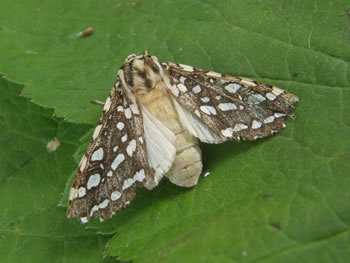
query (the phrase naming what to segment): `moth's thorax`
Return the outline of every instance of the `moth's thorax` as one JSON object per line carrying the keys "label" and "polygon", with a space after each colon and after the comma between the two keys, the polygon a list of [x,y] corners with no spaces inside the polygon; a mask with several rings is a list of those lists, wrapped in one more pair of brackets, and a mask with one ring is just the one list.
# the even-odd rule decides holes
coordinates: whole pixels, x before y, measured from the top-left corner
{"label": "moth's thorax", "polygon": [[163,70],[157,58],[153,56],[148,56],[131,56],[126,60],[121,68],[123,70],[119,74],[121,79],[125,82],[132,93],[145,93],[153,89],[162,84],[164,75]]}
{"label": "moth's thorax", "polygon": [[165,126],[175,134],[181,133],[183,130],[176,111],[169,95],[165,87],[163,82],[160,82],[156,88],[152,89],[147,92],[137,94],[136,98],[140,105],[142,105],[155,117]]}

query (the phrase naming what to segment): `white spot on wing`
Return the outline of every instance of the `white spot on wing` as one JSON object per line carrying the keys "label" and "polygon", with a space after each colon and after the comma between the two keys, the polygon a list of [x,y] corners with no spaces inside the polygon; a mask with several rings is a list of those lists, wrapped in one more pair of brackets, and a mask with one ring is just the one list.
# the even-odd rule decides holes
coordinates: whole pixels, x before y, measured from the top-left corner
{"label": "white spot on wing", "polygon": [[263,124],[259,121],[255,120],[253,120],[252,125],[252,129],[257,129],[261,127],[262,125]]}
{"label": "white spot on wing", "polygon": [[232,128],[228,128],[224,130],[221,130],[222,135],[226,137],[232,137],[233,133],[233,129]]}
{"label": "white spot on wing", "polygon": [[282,113],[277,113],[279,112],[275,113],[274,112],[274,117],[278,118],[286,116],[286,114]]}
{"label": "white spot on wing", "polygon": [[138,139],[141,144],[143,144],[143,138],[140,136]]}
{"label": "white spot on wing", "polygon": [[237,83],[231,83],[227,85],[226,84],[225,88],[228,92],[233,94],[237,92],[241,87],[241,85]]}
{"label": "white spot on wing", "polygon": [[145,174],[144,169],[139,170],[141,171],[136,172],[136,174],[135,174],[133,179],[135,180],[133,181],[137,181],[142,182],[145,178]]}
{"label": "white spot on wing", "polygon": [[122,190],[124,190],[128,188],[134,183],[134,179],[133,178],[129,178],[125,180],[122,187]]}
{"label": "white spot on wing", "polygon": [[272,89],[272,93],[277,96],[278,96],[284,92],[284,91],[276,87],[273,87]]}
{"label": "white spot on wing", "polygon": [[110,169],[107,174],[107,177],[112,177],[113,173]]}
{"label": "white spot on wing", "polygon": [[79,169],[81,173],[85,168],[87,163],[87,159],[85,155],[84,155],[81,160],[80,165],[80,169]]}
{"label": "white spot on wing", "polygon": [[216,96],[215,98],[216,100],[220,100],[221,98],[221,96]]}
{"label": "white spot on wing", "polygon": [[80,198],[84,196],[85,196],[86,192],[86,191],[85,187],[81,186],[78,191],[78,197]]}
{"label": "white spot on wing", "polygon": [[234,132],[239,132],[240,131],[248,128],[248,126],[244,124],[240,123],[238,123],[238,125],[237,123],[233,129]]}
{"label": "white spot on wing", "polygon": [[217,106],[223,111],[236,110],[237,108],[237,106],[233,103],[221,103]]}
{"label": "white spot on wing", "polygon": [[180,80],[181,83],[184,83],[187,78],[183,76],[181,76],[179,80]]}
{"label": "white spot on wing", "polygon": [[241,81],[242,83],[247,85],[250,86],[257,86],[256,83],[253,83],[255,82],[249,79],[243,79],[242,77]]}
{"label": "white spot on wing", "polygon": [[177,87],[174,85],[170,85],[169,87],[171,91],[173,94],[174,95],[177,97],[179,95],[179,91]]}
{"label": "white spot on wing", "polygon": [[126,149],[127,152],[130,157],[132,157],[133,154],[136,149],[136,139],[135,141],[134,139],[130,141]]}
{"label": "white spot on wing", "polygon": [[82,224],[84,224],[88,222],[88,221],[87,217],[81,217],[80,220]]}
{"label": "white spot on wing", "polygon": [[121,196],[121,193],[119,191],[115,191],[111,193],[111,200],[114,201],[118,200]]}
{"label": "white spot on wing", "polygon": [[99,204],[99,208],[102,209],[106,208],[107,207],[109,203],[109,199],[105,199],[102,203]]}
{"label": "white spot on wing", "polygon": [[195,94],[197,94],[201,92],[201,87],[198,85],[197,85],[193,87],[192,90]]}
{"label": "white spot on wing", "polygon": [[116,152],[118,150],[118,146],[114,146],[116,147],[113,147],[113,152]]}
{"label": "white spot on wing", "polygon": [[131,116],[131,112],[130,108],[127,108],[127,110],[126,108],[124,112],[126,119],[130,119],[132,115]]}
{"label": "white spot on wing", "polygon": [[93,187],[99,186],[98,185],[100,182],[100,175],[96,173],[96,174],[90,176],[87,183],[87,188],[88,190],[92,188]]}
{"label": "white spot on wing", "polygon": [[119,165],[123,162],[125,158],[124,154],[118,154],[112,163],[111,167],[113,170],[117,169]]}
{"label": "white spot on wing", "polygon": [[197,110],[195,110],[195,114],[200,118],[201,116],[199,111]]}
{"label": "white spot on wing", "polygon": [[94,213],[98,211],[98,205],[95,205],[90,211],[90,217],[92,217]]}
{"label": "white spot on wing", "polygon": [[210,71],[205,74],[212,77],[222,77],[222,74],[216,72]]}
{"label": "white spot on wing", "polygon": [[101,146],[100,148],[93,152],[92,156],[91,157],[91,161],[99,161],[103,159],[103,149]]}
{"label": "white spot on wing", "polygon": [[208,97],[203,97],[205,98],[201,98],[201,101],[205,103],[209,102],[210,100],[210,98]]}
{"label": "white spot on wing", "polygon": [[73,199],[77,198],[78,194],[78,190],[77,189],[72,187],[70,190],[69,196],[69,200],[73,200]]}
{"label": "white spot on wing", "polygon": [[183,70],[191,72],[194,71],[193,67],[191,66],[186,65],[182,64],[179,64],[180,68],[181,66]]}
{"label": "white spot on wing", "polygon": [[181,84],[177,84],[177,86],[181,92],[186,92],[187,90],[186,86],[184,84],[180,83]]}
{"label": "white spot on wing", "polygon": [[92,137],[94,141],[96,138],[97,138],[101,130],[102,126],[103,125],[98,125],[95,129]]}
{"label": "white spot on wing", "polygon": [[276,96],[275,95],[271,93],[267,93],[266,96],[268,99],[272,101],[276,99]]}
{"label": "white spot on wing", "polygon": [[270,116],[264,120],[264,123],[268,124],[266,123],[272,123],[275,119],[275,117],[274,116]]}
{"label": "white spot on wing", "polygon": [[254,95],[250,95],[248,98],[248,104],[259,104],[264,101],[266,100],[265,97],[260,94],[252,94]]}
{"label": "white spot on wing", "polygon": [[110,97],[107,97],[107,98],[104,104],[104,109],[103,110],[107,112],[107,110],[108,112],[111,106],[111,101]]}
{"label": "white spot on wing", "polygon": [[118,122],[116,126],[119,130],[122,130],[125,126],[123,122]]}
{"label": "white spot on wing", "polygon": [[123,112],[124,110],[123,106],[118,106],[117,109],[118,112]]}
{"label": "white spot on wing", "polygon": [[127,140],[127,135],[126,133],[123,137],[122,135],[121,141],[124,142]]}
{"label": "white spot on wing", "polygon": [[205,105],[204,106],[200,106],[200,110],[208,115],[212,115],[210,114],[216,115],[217,113],[216,114],[216,110],[213,106]]}

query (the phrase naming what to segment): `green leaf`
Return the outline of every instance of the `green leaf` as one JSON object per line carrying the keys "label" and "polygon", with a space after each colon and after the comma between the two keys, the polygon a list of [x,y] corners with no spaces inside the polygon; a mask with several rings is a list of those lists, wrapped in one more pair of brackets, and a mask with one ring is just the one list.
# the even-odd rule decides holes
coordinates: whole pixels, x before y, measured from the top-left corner
{"label": "green leaf", "polygon": [[[221,145],[202,145],[205,171],[212,173],[192,189],[182,189],[165,181],[153,191],[139,189],[136,200],[120,214],[103,223],[89,222],[89,231],[68,220],[63,222],[73,225],[80,234],[92,232],[96,239],[96,231],[107,234],[117,233],[108,243],[107,255],[118,256],[122,259],[132,259],[136,262],[177,262],[181,261],[190,262],[345,262],[349,258],[350,184],[349,172],[350,160],[350,93],[349,89],[350,33],[350,19],[348,2],[343,0],[280,1],[276,0],[258,1],[208,1],[105,1],[38,1],[30,0],[25,2],[8,0],[0,15],[0,70],[9,78],[27,85],[22,94],[38,104],[54,108],[57,116],[67,118],[70,122],[96,124],[101,108],[88,102],[92,99],[104,100],[114,82],[117,69],[129,53],[143,53],[145,48],[161,60],[187,64],[228,74],[251,78],[278,86],[299,96],[300,100],[295,111],[296,121],[288,120],[286,130],[271,138],[254,142],[228,143]],[[10,209],[5,203],[0,205],[10,210],[1,219],[25,216],[34,209],[18,201],[18,195],[10,193],[17,187],[22,191],[40,196],[45,180],[39,182],[40,190],[37,194],[30,183],[13,184],[11,190],[1,191],[12,204]],[[77,165],[57,159],[56,164],[46,169],[58,170],[56,181],[45,190],[53,195],[63,191],[65,181]],[[30,148],[19,145],[20,153],[13,153],[5,148],[4,160],[24,160],[27,155],[38,153],[38,147]],[[65,211],[59,207],[59,212],[46,211],[51,220],[64,219]],[[58,197],[49,195],[35,205],[42,207],[51,202],[58,202]],[[77,33],[90,26],[94,28],[93,34],[85,38],[77,37]],[[86,125],[83,132],[72,128],[70,136],[77,138],[91,129]],[[16,243],[4,242],[7,250],[16,255]],[[34,179],[44,172],[39,163],[33,169]],[[14,170],[17,166],[8,161],[0,165]],[[27,125],[40,130],[40,124],[32,121]],[[75,144],[70,155],[64,158],[70,158],[79,145]],[[70,249],[81,246],[72,240]],[[36,219],[39,223],[44,217],[39,213]],[[89,248],[83,255],[95,252]],[[58,151],[63,147],[63,140],[58,137],[61,142]],[[48,140],[58,136],[54,133]]]}
{"label": "green leaf", "polygon": [[[56,207],[59,201],[67,179],[76,167],[76,163],[72,159],[72,155],[79,144],[79,139],[90,126],[84,125],[72,125],[52,116],[53,110],[47,110],[33,104],[26,99],[18,96],[22,89],[20,85],[11,83],[0,77],[0,103],[1,107],[0,116],[0,161],[0,201],[0,256],[2,262],[102,262],[102,253],[110,236],[98,234],[94,231],[84,230],[77,222],[66,220],[66,208]],[[58,147],[47,149],[47,145],[53,138],[60,142]]]}

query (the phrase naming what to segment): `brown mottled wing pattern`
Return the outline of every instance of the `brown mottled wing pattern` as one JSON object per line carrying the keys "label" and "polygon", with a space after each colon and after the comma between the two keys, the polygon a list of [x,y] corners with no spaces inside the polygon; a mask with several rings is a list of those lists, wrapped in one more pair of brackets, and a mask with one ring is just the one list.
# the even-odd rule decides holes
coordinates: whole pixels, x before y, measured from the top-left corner
{"label": "brown mottled wing pattern", "polygon": [[254,140],[258,138],[267,136],[279,131],[285,126],[284,120],[295,107],[298,98],[294,95],[270,85],[260,83],[246,79],[223,75],[219,73],[197,69],[191,66],[166,62],[160,63],[171,79],[171,85],[169,88],[175,100],[200,120],[214,132],[219,135],[224,139],[237,141],[241,139],[246,140]]}
{"label": "brown mottled wing pattern", "polygon": [[70,193],[68,208],[68,217],[74,217],[79,218],[82,223],[86,223],[89,219],[98,217],[102,220],[109,218],[121,209],[135,197],[135,186],[144,186],[147,180],[152,180],[153,176],[153,170],[149,167],[143,135],[143,125],[140,111],[138,106],[126,92],[118,81],[111,91],[104,105],[104,109],[99,122],[94,132],[93,137],[79,165]]}

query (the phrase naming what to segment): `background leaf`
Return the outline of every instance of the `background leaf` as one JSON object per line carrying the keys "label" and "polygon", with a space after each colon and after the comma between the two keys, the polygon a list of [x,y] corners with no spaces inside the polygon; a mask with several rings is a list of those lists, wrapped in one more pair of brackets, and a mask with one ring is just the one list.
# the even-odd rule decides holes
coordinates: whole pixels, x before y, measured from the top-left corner
{"label": "background leaf", "polygon": [[[145,48],[161,60],[178,62],[233,75],[251,78],[278,86],[299,96],[295,121],[288,120],[286,129],[280,134],[269,139],[237,144],[202,145],[205,168],[212,174],[192,189],[182,189],[165,181],[153,191],[139,190],[136,200],[120,214],[103,223],[95,222],[89,223],[89,230],[65,218],[65,210],[56,207],[66,180],[76,167],[71,158],[79,144],[70,144],[70,153],[62,152],[62,157],[49,167],[45,158],[39,159],[49,140],[56,136],[62,143],[55,154],[64,149],[65,139],[52,132],[42,144],[26,142],[9,147],[9,133],[14,140],[36,138],[32,133],[39,132],[38,139],[50,125],[32,117],[11,124],[17,127],[25,122],[27,127],[11,128],[6,124],[18,116],[28,116],[24,107],[7,109],[7,104],[1,103],[3,127],[0,134],[2,145],[1,166],[5,172],[0,178],[11,183],[2,183],[1,224],[3,249],[1,253],[13,262],[28,249],[14,233],[48,234],[37,225],[48,220],[54,225],[70,225],[66,233],[79,233],[76,241],[68,235],[67,249],[77,256],[95,254],[93,261],[100,260],[102,245],[94,250],[80,244],[81,240],[91,245],[99,236],[95,233],[116,234],[108,243],[106,254],[140,262],[162,261],[167,262],[345,262],[349,258],[350,180],[349,176],[350,146],[349,139],[350,111],[349,72],[350,50],[350,18],[348,1],[284,1],[271,0],[263,1],[204,1],[103,1],[31,1],[6,1],[6,8],[1,9],[0,24],[0,70],[10,79],[27,85],[22,94],[37,104],[53,108],[58,117],[65,117],[69,122],[96,124],[101,108],[89,103],[90,98],[104,100],[115,80],[116,71],[129,53],[143,53]],[[92,127],[63,123],[60,131],[77,139]],[[31,246],[30,250],[50,254],[52,250],[40,243]],[[76,34],[90,26],[94,28],[94,34],[83,39]],[[22,192],[34,197],[29,206],[18,198]],[[22,166],[34,156],[35,164],[29,174]],[[60,236],[57,231],[51,236]]]}
{"label": "background leaf", "polygon": [[[57,206],[67,179],[76,166],[72,159],[72,155],[79,144],[79,139],[89,126],[85,125],[73,125],[51,116],[54,111],[43,109],[31,103],[27,99],[18,96],[22,89],[20,85],[8,82],[4,78],[0,78],[0,103],[1,107],[0,120],[0,140],[1,144],[0,153],[1,166],[0,173],[0,256],[2,262],[102,262],[102,254],[109,236],[98,234],[94,231],[84,230],[79,223],[67,220],[65,216],[66,209]],[[56,150],[49,152],[45,146],[54,138],[61,142]]]}

